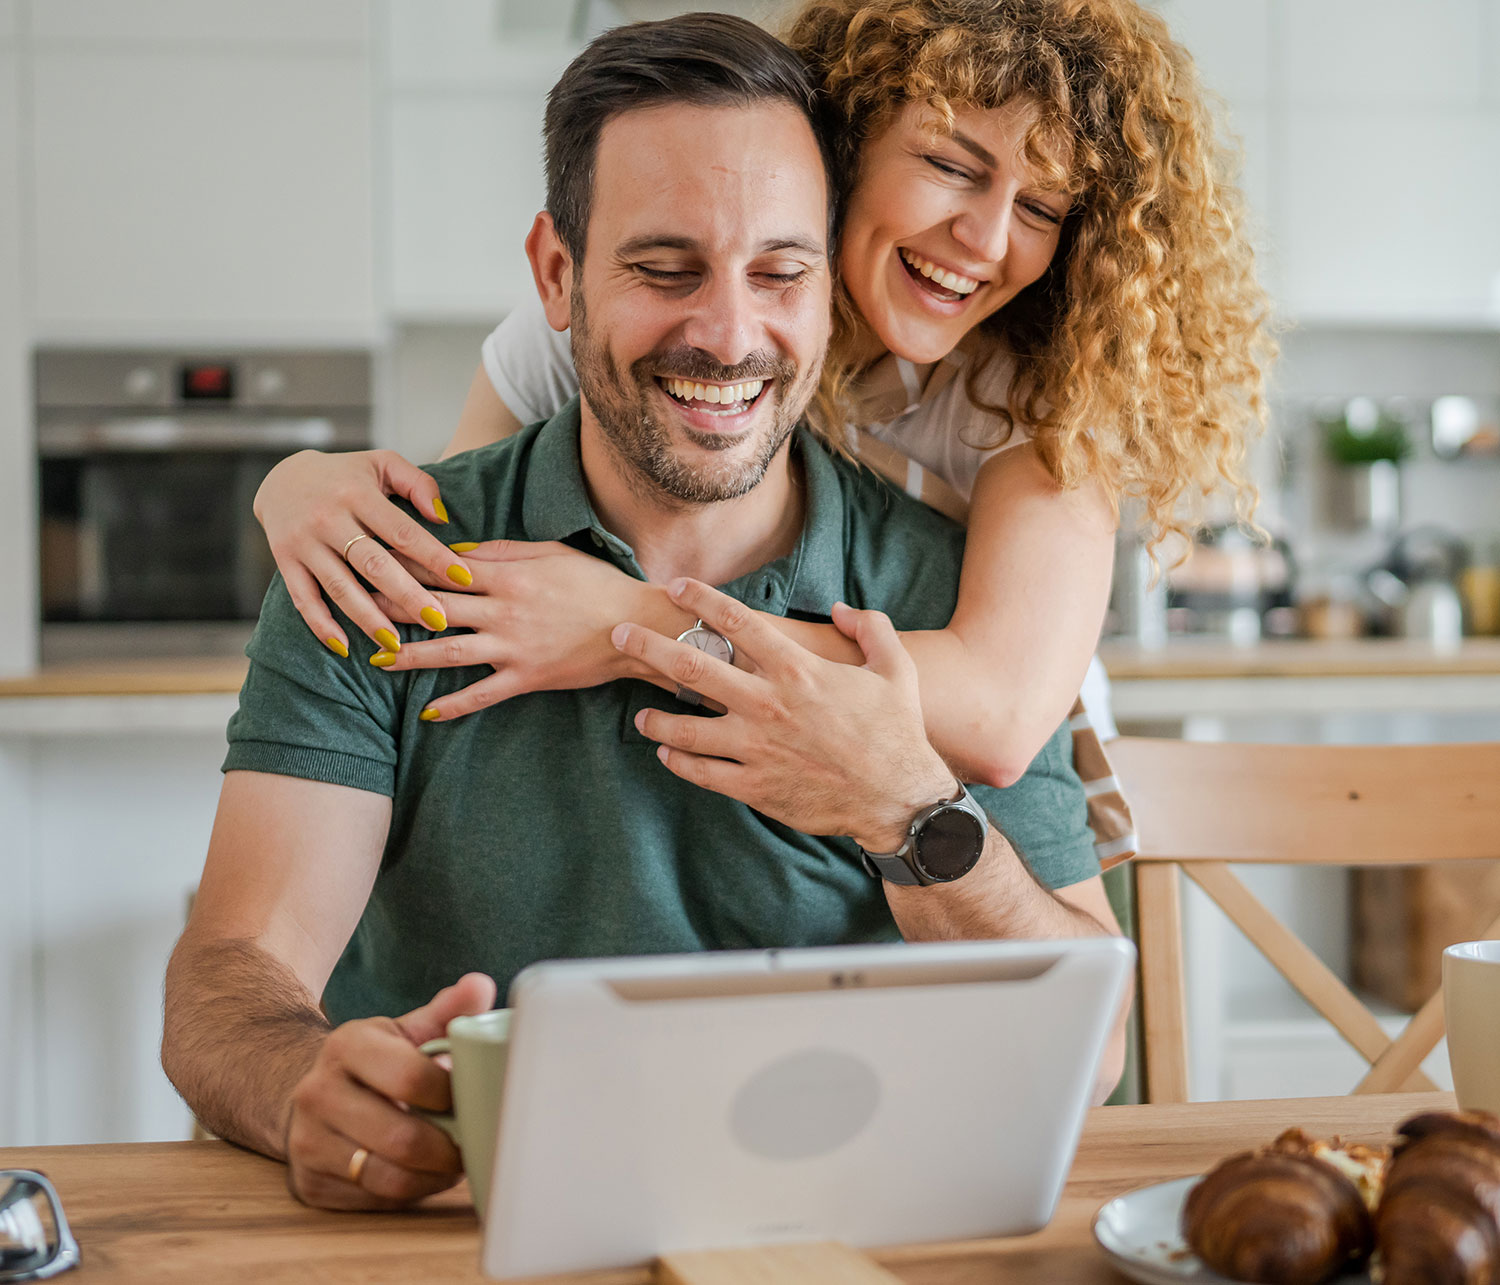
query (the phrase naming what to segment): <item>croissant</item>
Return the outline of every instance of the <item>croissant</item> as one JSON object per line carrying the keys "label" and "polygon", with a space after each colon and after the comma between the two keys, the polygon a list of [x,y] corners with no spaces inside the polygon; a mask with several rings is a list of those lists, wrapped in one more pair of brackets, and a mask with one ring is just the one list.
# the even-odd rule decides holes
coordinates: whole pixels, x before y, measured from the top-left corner
{"label": "croissant", "polygon": [[[1299,1129],[1290,1129],[1262,1149],[1233,1156],[1208,1173],[1189,1194],[1183,1208],[1182,1229],[1189,1246],[1209,1268],[1235,1280],[1270,1285],[1317,1285],[1366,1262],[1375,1242],[1369,1202],[1347,1167],[1378,1170],[1385,1157],[1363,1148],[1340,1150],[1337,1143],[1316,1143]],[[1328,1158],[1336,1153],[1344,1163]]]}
{"label": "croissant", "polygon": [[1421,1113],[1402,1124],[1376,1220],[1376,1234],[1386,1285],[1500,1285],[1500,1118],[1485,1112]]}

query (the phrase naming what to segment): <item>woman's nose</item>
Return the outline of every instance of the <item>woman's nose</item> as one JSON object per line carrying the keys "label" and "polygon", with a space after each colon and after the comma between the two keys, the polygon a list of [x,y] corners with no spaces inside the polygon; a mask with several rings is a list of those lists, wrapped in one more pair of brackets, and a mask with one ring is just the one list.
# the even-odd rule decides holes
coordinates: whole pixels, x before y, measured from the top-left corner
{"label": "woman's nose", "polygon": [[965,209],[952,222],[952,233],[956,241],[975,256],[989,263],[999,263],[1006,257],[1013,206],[1012,199],[1008,196],[1001,201],[984,202]]}

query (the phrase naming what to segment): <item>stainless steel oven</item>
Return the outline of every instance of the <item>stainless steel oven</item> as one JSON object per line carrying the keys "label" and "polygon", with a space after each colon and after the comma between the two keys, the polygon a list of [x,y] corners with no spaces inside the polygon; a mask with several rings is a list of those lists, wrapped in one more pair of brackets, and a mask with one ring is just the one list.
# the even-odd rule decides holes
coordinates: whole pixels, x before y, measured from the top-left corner
{"label": "stainless steel oven", "polygon": [[166,353],[158,351],[41,350],[36,358],[43,659],[48,661],[87,656],[224,652],[242,647],[275,567],[250,506],[262,478],[279,459],[302,448],[357,449],[369,446],[372,396],[370,354],[356,351]]}

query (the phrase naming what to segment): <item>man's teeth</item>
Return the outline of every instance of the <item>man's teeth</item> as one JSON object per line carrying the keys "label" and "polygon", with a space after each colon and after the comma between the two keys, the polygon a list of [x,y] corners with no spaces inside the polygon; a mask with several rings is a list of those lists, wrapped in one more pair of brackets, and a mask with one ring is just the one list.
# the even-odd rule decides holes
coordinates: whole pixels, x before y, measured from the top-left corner
{"label": "man's teeth", "polygon": [[917,272],[935,283],[960,295],[968,295],[978,288],[980,281],[947,270],[903,248],[900,253],[904,261]]}
{"label": "man's teeth", "polygon": [[754,401],[764,388],[765,380],[754,380],[732,385],[706,384],[674,378],[664,378],[660,381],[667,392],[680,400],[701,402],[711,405],[733,406]]}

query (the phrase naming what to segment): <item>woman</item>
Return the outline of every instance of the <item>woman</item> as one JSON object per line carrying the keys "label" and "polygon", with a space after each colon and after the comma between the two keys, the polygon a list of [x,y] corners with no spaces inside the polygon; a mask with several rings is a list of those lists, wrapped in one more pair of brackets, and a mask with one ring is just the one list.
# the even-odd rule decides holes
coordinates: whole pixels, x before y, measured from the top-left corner
{"label": "woman", "polygon": [[[812,420],[823,436],[970,525],[959,603],[946,630],[902,635],[920,674],[929,738],[966,778],[1004,787],[1018,777],[1073,703],[1090,662],[1108,596],[1115,524],[1122,498],[1138,501],[1153,540],[1190,529],[1196,505],[1226,482],[1244,518],[1255,501],[1245,464],[1246,446],[1263,421],[1262,370],[1272,351],[1239,210],[1190,61],[1154,13],[1130,0],[808,0],[785,35],[816,72],[840,116],[853,177],[842,234],[834,339]],[[674,636],[689,624],[661,590],[562,546],[457,546],[461,561],[384,497],[402,495],[438,524],[448,520],[430,477],[386,451],[355,456],[295,455],[270,474],[255,504],[299,612],[331,649],[347,655],[347,642],[319,587],[383,649],[373,660],[390,668],[491,664],[496,673],[433,704],[432,717],[447,720],[524,691],[594,685],[622,674],[608,630],[632,619]],[[552,413],[576,388],[565,342],[524,307],[489,336],[449,453],[478,446]],[[344,560],[350,529],[368,530],[447,592],[440,601],[369,540],[358,545],[357,569],[386,596],[370,600]],[[777,626],[822,655],[860,664],[859,650],[832,626],[776,619]],[[475,632],[399,646],[394,619]],[[463,594],[477,571],[486,593]]]}

